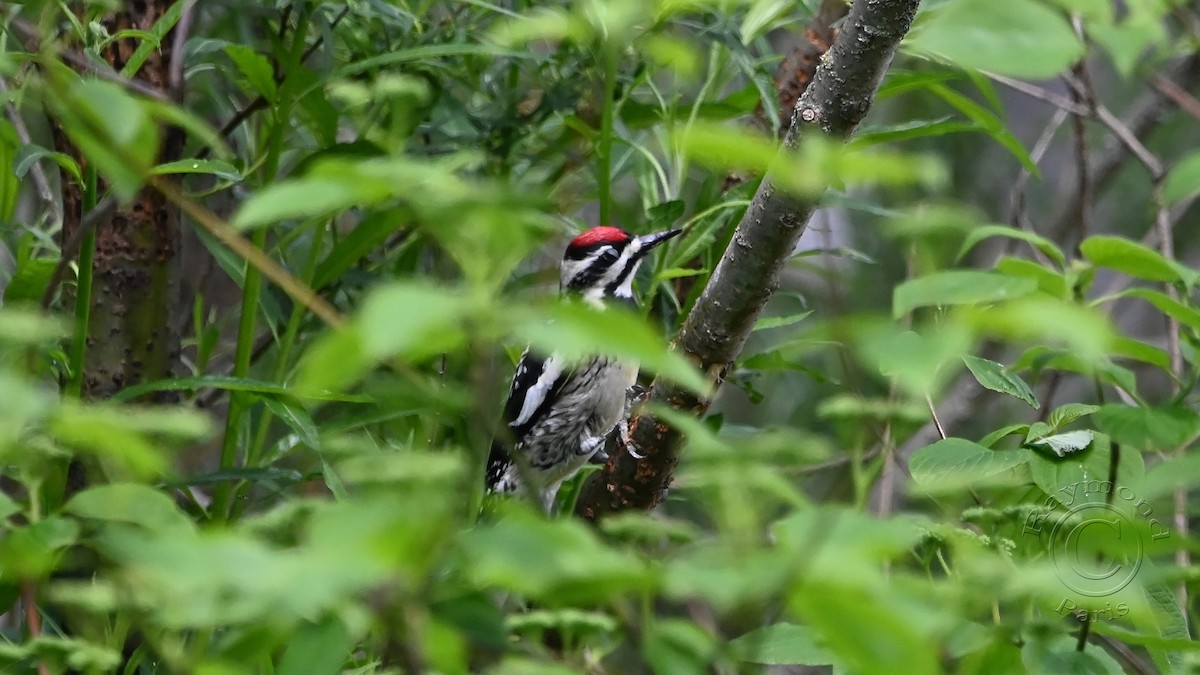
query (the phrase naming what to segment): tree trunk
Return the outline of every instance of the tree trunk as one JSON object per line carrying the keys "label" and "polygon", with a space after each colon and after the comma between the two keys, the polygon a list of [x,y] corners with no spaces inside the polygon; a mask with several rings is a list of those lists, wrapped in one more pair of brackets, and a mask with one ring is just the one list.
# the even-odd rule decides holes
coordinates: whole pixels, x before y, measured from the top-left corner
{"label": "tree trunk", "polygon": [[[154,190],[144,189],[127,205],[96,226],[92,289],[82,395],[92,399],[104,399],[132,384],[169,377],[180,359],[180,313],[186,310],[180,303],[178,253],[180,238],[179,210]],[[171,5],[163,0],[129,2],[126,9],[107,16],[102,23],[110,35],[126,29],[149,31]],[[134,77],[166,92],[173,44],[169,33]],[[63,184],[64,221],[62,231],[63,243],[77,236],[83,220],[83,188],[64,175]],[[123,68],[138,44],[133,38],[113,41],[101,52],[105,60],[118,72]],[[179,159],[184,137],[178,128],[164,129],[159,163]],[[55,134],[58,150],[71,154],[83,165],[84,160],[59,129]],[[74,304],[74,286],[68,286],[64,295],[68,307]]]}
{"label": "tree trunk", "polygon": [[[676,348],[686,354],[718,387],[741,350],[817,204],[817,199],[801,199],[777,190],[770,174],[766,176],[736,230],[731,242],[676,339]],[[920,0],[856,0],[832,47],[794,109],[783,146],[794,148],[802,132],[813,128],[835,138],[847,138],[867,114],[879,84],[915,14]],[[592,521],[617,510],[654,508],[664,497],[679,457],[679,435],[676,429],[649,415],[639,415],[631,425],[632,439],[643,457],[636,459],[621,446],[602,469],[588,478],[577,502],[576,513]],[[652,397],[657,403],[696,415],[704,414],[711,401],[659,380],[652,387]]]}

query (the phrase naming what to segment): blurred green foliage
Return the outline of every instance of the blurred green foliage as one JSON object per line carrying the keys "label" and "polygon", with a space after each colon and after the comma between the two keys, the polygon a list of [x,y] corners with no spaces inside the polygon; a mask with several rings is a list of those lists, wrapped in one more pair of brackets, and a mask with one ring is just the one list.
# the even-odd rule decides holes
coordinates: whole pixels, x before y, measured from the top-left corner
{"label": "blurred green foliage", "polygon": [[[136,76],[183,15],[177,0],[155,26],[109,35],[101,21],[118,3],[28,3],[6,9],[2,103],[34,133],[0,119],[0,241],[13,255],[0,309],[0,661],[3,672],[244,673],[762,673],[768,665],[825,665],[845,673],[1123,672],[1136,666],[1177,673],[1200,664],[1189,630],[1196,569],[1175,556],[1196,543],[1174,517],[1174,492],[1197,485],[1197,273],[1180,257],[1138,241],[1159,205],[1186,205],[1200,189],[1196,156],[1171,147],[1160,195],[1130,191],[1145,221],[1135,231],[1086,235],[1074,250],[1055,234],[994,224],[1005,215],[972,208],[946,152],[960,138],[999,149],[1015,175],[1040,171],[984,73],[1049,79],[1088,54],[1131,83],[1195,43],[1181,2],[1146,0],[1115,14],[1105,1],[930,0],[880,91],[881,108],[846,146],[811,137],[780,158],[773,73],[779,36],[798,33],[820,3],[749,0],[196,3],[182,58],[185,104],[145,96],[112,80]],[[668,342],[706,282],[754,192],[754,181],[724,189],[730,171],[758,175],[771,165],[781,187],[865,219],[873,246],[828,248],[844,303],[807,301],[794,275],[814,267],[801,254],[724,386],[726,405],[704,419],[660,411],[688,440],[672,493],[661,509],[588,524],[512,502],[477,524],[482,471],[507,373],[523,345],[637,358],[646,372],[702,392],[710,385]],[[80,401],[59,386],[86,366],[64,349],[88,329],[38,307],[61,256],[59,226],[32,179],[36,168],[59,190],[79,189],[91,169],[121,203],[167,176],[350,317],[345,327],[322,327],[297,299],[271,285],[243,296],[253,331],[237,330],[236,303],[204,290],[191,297],[178,379],[130,383],[113,401]],[[644,311],[600,315],[553,303],[554,259],[534,253],[600,218],[640,232],[681,224],[687,233],[647,264],[638,285]],[[1073,555],[1142,565],[1133,582],[1103,597],[1074,596],[1056,573],[1054,534],[1030,526],[1074,506],[1080,487],[1115,481],[1087,503],[1107,500],[1137,527],[1120,541],[1080,541]],[[937,441],[901,451],[962,381],[978,383],[993,408],[960,417]],[[197,239],[235,285],[251,288],[258,272],[203,230]],[[134,48],[115,78],[70,69],[65,52],[101,65],[100,51],[115,40]],[[94,463],[99,479],[73,495],[65,488],[72,459]],[[182,157],[156,161],[166,125],[186,130]],[[1152,331],[1119,319],[1114,306],[1143,309]],[[60,128],[86,163],[55,148],[49,127]],[[226,368],[232,352],[257,355],[243,372]],[[737,124],[762,106],[767,132]],[[18,22],[41,30],[39,50],[21,38]],[[227,394],[236,415],[200,408]],[[139,403],[156,391],[178,394],[175,404]],[[1078,651],[1081,612],[1094,639]],[[977,253],[1006,247],[992,265]]]}

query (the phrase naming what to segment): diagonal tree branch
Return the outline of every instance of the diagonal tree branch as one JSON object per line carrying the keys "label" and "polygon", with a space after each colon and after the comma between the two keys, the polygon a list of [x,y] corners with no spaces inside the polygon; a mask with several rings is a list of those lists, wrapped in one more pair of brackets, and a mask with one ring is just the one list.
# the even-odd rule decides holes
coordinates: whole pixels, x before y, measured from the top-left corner
{"label": "diagonal tree branch", "polygon": [[[742,348],[818,203],[813,199],[798,198],[777,190],[769,172],[738,226],[730,244],[678,336],[675,346],[706,372],[713,383],[719,385]],[[847,138],[867,114],[879,84],[915,14],[920,0],[856,0],[831,50],[795,108],[783,145],[794,148],[802,133],[813,130],[838,138]],[[679,433],[664,422],[647,414],[638,416],[630,427],[634,444],[642,451],[642,459],[636,459],[621,447],[602,469],[587,480],[577,503],[577,514],[592,521],[607,513],[628,509],[651,509],[662,500],[679,457]],[[658,380],[653,385],[652,402],[699,415],[707,409],[711,401]]]}

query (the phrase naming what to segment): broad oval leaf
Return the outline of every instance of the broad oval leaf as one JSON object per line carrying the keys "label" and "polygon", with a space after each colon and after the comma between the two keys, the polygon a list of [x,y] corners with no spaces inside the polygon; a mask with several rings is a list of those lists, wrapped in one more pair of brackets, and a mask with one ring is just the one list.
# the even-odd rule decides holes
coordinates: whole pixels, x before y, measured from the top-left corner
{"label": "broad oval leaf", "polygon": [[1084,48],[1071,26],[1062,14],[1032,0],[1007,0],[1001,3],[990,0],[952,0],[925,15],[920,26],[906,42],[910,48],[940,57],[964,68],[985,70],[1023,78],[1048,79],[1067,69],[1084,55]]}
{"label": "broad oval leaf", "polygon": [[63,510],[79,517],[105,521],[137,524],[153,531],[168,533],[194,532],[194,526],[190,518],[178,509],[172,500],[160,491],[144,485],[128,483],[119,483],[93,487],[77,494],[64,505]]}
{"label": "broad oval leaf", "polygon": [[1097,266],[1113,269],[1139,279],[1164,282],[1183,282],[1190,285],[1196,281],[1196,273],[1176,262],[1168,259],[1160,253],[1131,240],[1119,237],[1098,235],[1087,238],[1080,245],[1080,250],[1084,257]]}
{"label": "broad oval leaf", "polygon": [[1152,407],[1109,404],[1102,407],[1092,415],[1096,426],[1119,443],[1127,444],[1139,450],[1157,449],[1162,450],[1175,449],[1200,433],[1200,416],[1192,409],[1181,407]]}
{"label": "broad oval leaf", "polygon": [[987,389],[1011,395],[1025,402],[1035,409],[1039,407],[1039,402],[1027,383],[1019,376],[1008,371],[1002,364],[970,355],[965,355],[963,361],[979,383]]}
{"label": "broad oval leaf", "polygon": [[930,306],[988,303],[1020,297],[1033,292],[1038,284],[1033,280],[974,270],[951,270],[936,273],[903,282],[893,290],[893,315],[898,318],[919,307]]}
{"label": "broad oval leaf", "polygon": [[957,484],[987,478],[1028,462],[1032,455],[1028,450],[993,450],[965,439],[957,438],[946,438],[915,452],[909,462],[909,468],[913,478],[918,484],[927,485],[949,482]]}

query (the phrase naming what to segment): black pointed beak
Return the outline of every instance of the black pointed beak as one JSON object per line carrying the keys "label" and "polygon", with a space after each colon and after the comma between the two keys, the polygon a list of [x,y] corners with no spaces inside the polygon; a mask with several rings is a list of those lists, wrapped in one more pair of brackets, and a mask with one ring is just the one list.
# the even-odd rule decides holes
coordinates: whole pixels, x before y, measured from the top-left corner
{"label": "black pointed beak", "polygon": [[657,246],[682,233],[682,229],[677,228],[669,230],[641,236],[637,238],[640,245],[640,253],[645,253]]}

